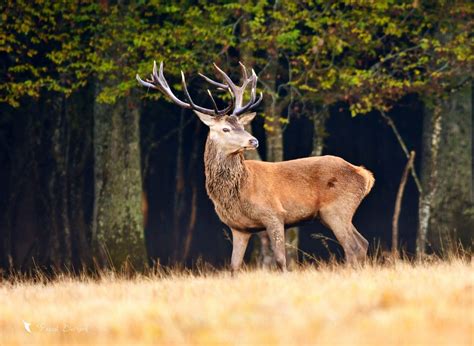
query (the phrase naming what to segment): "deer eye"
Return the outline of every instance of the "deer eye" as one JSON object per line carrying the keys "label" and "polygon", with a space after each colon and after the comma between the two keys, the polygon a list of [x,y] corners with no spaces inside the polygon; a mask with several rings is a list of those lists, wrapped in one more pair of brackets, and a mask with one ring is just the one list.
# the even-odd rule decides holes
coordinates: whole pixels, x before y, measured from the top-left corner
{"label": "deer eye", "polygon": [[230,132],[230,129],[228,128],[223,128],[222,131],[225,132]]}

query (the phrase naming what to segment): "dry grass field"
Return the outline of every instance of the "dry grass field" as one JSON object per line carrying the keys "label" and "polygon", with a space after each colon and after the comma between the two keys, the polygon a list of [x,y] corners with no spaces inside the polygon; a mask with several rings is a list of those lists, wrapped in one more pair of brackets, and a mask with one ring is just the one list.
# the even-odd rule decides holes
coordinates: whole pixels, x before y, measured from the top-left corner
{"label": "dry grass field", "polygon": [[[260,270],[244,272],[233,278],[226,272],[194,275],[185,273],[166,275],[144,276],[129,280],[106,275],[101,280],[63,278],[42,285],[22,280],[0,283],[0,345],[48,344],[199,344],[203,345],[222,344],[236,345],[245,344],[329,344],[356,345],[419,344],[474,345],[474,262],[454,260],[449,262],[428,263],[415,265],[403,262],[385,266],[369,265],[356,269],[333,265],[317,269],[309,267],[286,274]],[[24,323],[28,323],[31,332],[27,331]]]}

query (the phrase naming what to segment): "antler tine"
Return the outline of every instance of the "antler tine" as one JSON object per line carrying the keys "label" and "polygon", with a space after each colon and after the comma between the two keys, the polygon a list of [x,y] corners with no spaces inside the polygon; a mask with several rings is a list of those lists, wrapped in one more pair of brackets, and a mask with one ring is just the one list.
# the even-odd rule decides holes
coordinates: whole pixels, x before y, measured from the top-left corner
{"label": "antler tine", "polygon": [[250,76],[250,77],[247,78],[247,74],[245,74],[244,82],[242,86],[243,89],[245,90],[248,84],[249,83],[253,83],[250,85],[254,85],[256,86],[257,77],[254,70],[252,68],[252,72]]}
{"label": "antler tine", "polygon": [[234,111],[234,115],[240,115],[253,109],[258,106],[263,99],[263,94],[261,93],[260,92],[259,99],[256,100],[256,87],[258,78],[254,70],[252,68],[252,73],[250,78],[246,81],[251,83],[251,92],[250,99],[246,105]]}
{"label": "antler tine", "polygon": [[251,83],[251,86],[250,99],[248,103],[248,104],[252,104],[255,100],[256,94],[256,87],[257,77],[253,72],[249,80],[247,81]]}
{"label": "antler tine", "polygon": [[167,89],[171,91],[171,89],[168,84],[167,81],[164,76],[163,69],[163,62],[160,62],[159,74],[156,73],[156,60],[154,63],[153,75],[159,83],[161,85]]}
{"label": "antler tine", "polygon": [[263,99],[263,94],[261,91],[259,94],[259,98],[249,107],[247,111],[252,110],[258,106],[261,102]]}
{"label": "antler tine", "polygon": [[159,89],[159,88],[147,81],[143,81],[138,74],[136,74],[136,78],[139,83],[144,86],[147,87],[155,89]]}
{"label": "antler tine", "polygon": [[235,96],[237,95],[237,87],[230,77],[214,63],[213,64],[213,65],[216,69],[222,76],[226,82],[229,89],[231,89]]}
{"label": "antler tine", "polygon": [[256,87],[258,78],[253,68],[252,70],[252,77],[251,92],[251,96],[255,101],[256,93]]}
{"label": "antler tine", "polygon": [[207,88],[207,92],[210,97],[213,104],[214,110],[216,115],[219,111],[216,103],[214,99],[210,90],[208,89]]}
{"label": "antler tine", "polygon": [[170,88],[164,76],[163,71],[163,62],[160,63],[160,68],[158,73],[157,70],[156,61],[154,61],[153,69],[151,79],[146,81],[141,80],[141,79],[137,73],[136,78],[142,85],[156,89],[160,90],[162,92],[166,95],[174,102],[180,106],[188,109],[192,108],[190,104],[182,101],[176,97]]}
{"label": "antler tine", "polygon": [[242,71],[244,80],[247,80],[248,78],[248,74],[247,70],[245,66],[242,62],[239,61],[239,65],[241,66]]}
{"label": "antler tine", "polygon": [[[235,98],[235,107],[233,113],[234,114],[240,110],[242,106],[245,89],[250,79],[246,78],[245,78],[243,83],[242,86],[237,86],[227,74],[222,70],[214,63],[215,64],[213,64],[217,71],[220,73],[227,84],[230,92],[232,93]],[[247,76],[247,72],[244,65],[240,63],[241,65],[244,76]]]}
{"label": "antler tine", "polygon": [[263,93],[260,92],[259,97],[255,102],[255,99],[251,100],[243,107],[238,110],[239,111],[234,112],[234,115],[238,116],[247,112],[254,109],[255,108],[260,104],[263,99]]}
{"label": "antler tine", "polygon": [[[228,84],[224,84],[219,82],[217,82],[201,73],[198,73],[201,77],[211,84],[221,89],[226,90],[228,91],[231,96],[231,101],[228,107],[227,107],[223,110],[222,110],[220,114],[225,114],[229,112],[233,107],[235,103],[235,89],[232,89]],[[227,77],[229,77],[223,71],[218,68],[216,64],[213,65],[223,74]],[[230,78],[227,78],[227,81],[231,81],[231,85],[235,86],[235,85]],[[213,98],[211,93],[210,95],[213,103],[215,103],[215,102]],[[209,89],[207,93],[210,93]]]}
{"label": "antler tine", "polygon": [[231,108],[232,110],[233,104],[233,100],[231,99],[229,106],[222,110],[218,110],[217,105],[212,95],[208,89],[209,94],[213,103],[214,109],[215,110],[208,109],[195,104],[192,99],[187,88],[185,77],[183,71],[181,71],[182,81],[182,83],[185,95],[190,104],[193,109],[205,114],[212,115],[222,115],[228,113]]}
{"label": "antler tine", "polygon": [[[160,88],[154,84],[154,80],[153,73],[150,77],[152,78],[150,79],[142,80],[138,73],[137,75],[136,73],[136,80],[142,85],[146,87],[160,90]],[[156,61],[155,64],[156,66]],[[155,66],[154,67],[155,69]]]}
{"label": "antler tine", "polygon": [[252,83],[252,88],[251,92],[252,96],[251,95],[252,100],[254,100],[250,106],[247,110],[247,111],[252,110],[255,108],[262,102],[263,98],[263,93],[261,92],[259,93],[259,97],[255,102],[256,94],[256,88],[258,80],[258,77],[253,68],[252,70],[252,74],[253,78]]}
{"label": "antler tine", "polygon": [[229,86],[225,84],[217,82],[208,77],[201,73],[198,73],[199,77],[200,76],[208,82],[213,85],[217,87],[225,90],[229,89]]}
{"label": "antler tine", "polygon": [[196,105],[193,101],[191,97],[187,88],[184,72],[182,71],[181,70],[182,83],[185,95],[188,101],[193,109],[205,114],[212,115],[218,115],[219,111],[212,110]]}
{"label": "antler tine", "polygon": [[[152,80],[154,80],[158,81],[159,79],[158,73],[157,70],[157,65],[155,60],[154,59],[152,72],[151,76]],[[163,62],[160,62],[160,72],[162,69]]]}

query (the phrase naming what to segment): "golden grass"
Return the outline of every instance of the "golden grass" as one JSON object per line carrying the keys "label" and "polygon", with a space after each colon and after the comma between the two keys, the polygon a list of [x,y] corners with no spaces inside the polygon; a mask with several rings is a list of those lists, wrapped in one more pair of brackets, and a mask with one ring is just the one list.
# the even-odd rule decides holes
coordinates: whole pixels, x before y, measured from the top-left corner
{"label": "golden grass", "polygon": [[[116,278],[110,275],[98,280],[64,278],[45,284],[37,284],[22,280],[12,283],[4,282],[0,284],[0,345],[79,343],[112,344],[280,344],[349,344],[353,345],[420,344],[473,345],[474,327],[474,268],[472,262],[459,260],[415,265],[403,262],[387,266],[367,265],[354,270],[343,266],[328,266],[320,269],[306,268],[286,274],[258,270],[244,272],[233,278],[226,272],[202,275],[181,274],[141,277],[131,280]],[[23,320],[31,324],[31,334],[24,329]]]}

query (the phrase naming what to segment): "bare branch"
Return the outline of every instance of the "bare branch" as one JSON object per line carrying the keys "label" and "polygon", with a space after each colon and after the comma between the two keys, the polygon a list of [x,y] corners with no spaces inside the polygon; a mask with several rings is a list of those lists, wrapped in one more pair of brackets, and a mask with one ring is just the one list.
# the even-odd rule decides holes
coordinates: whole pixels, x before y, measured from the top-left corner
{"label": "bare branch", "polygon": [[[410,154],[407,148],[406,144],[400,134],[395,124],[392,119],[388,116],[386,114],[384,111],[379,111],[380,115],[384,118],[389,126],[390,126],[407,158],[408,159],[410,158]],[[419,179],[413,164],[410,168],[412,177],[413,177],[419,193],[421,194],[422,192],[422,186]]]}

